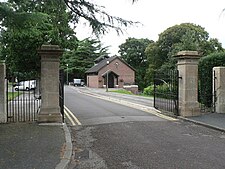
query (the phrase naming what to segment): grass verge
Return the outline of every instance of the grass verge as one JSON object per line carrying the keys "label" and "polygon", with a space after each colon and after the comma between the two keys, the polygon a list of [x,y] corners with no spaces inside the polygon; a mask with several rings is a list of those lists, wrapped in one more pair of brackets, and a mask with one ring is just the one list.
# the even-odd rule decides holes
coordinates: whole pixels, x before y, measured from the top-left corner
{"label": "grass verge", "polygon": [[10,101],[22,94],[21,92],[8,92],[8,101]]}
{"label": "grass verge", "polygon": [[121,89],[117,90],[113,90],[109,92],[113,92],[123,94],[127,94],[132,95],[134,94],[130,91],[125,90]]}

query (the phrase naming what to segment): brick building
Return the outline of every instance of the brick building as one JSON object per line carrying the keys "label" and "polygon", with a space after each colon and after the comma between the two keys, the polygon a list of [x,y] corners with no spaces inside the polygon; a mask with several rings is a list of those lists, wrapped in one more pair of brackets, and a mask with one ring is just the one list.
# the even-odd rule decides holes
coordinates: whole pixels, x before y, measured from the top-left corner
{"label": "brick building", "polygon": [[86,71],[86,78],[87,76],[86,82],[88,87],[95,88],[102,88],[106,86],[107,80],[107,73],[108,75],[108,87],[111,88],[123,88],[124,85],[133,85],[135,82],[135,70],[123,60],[120,57],[116,56],[111,57],[103,56],[101,57],[100,57],[95,60],[95,64],[93,67]]}

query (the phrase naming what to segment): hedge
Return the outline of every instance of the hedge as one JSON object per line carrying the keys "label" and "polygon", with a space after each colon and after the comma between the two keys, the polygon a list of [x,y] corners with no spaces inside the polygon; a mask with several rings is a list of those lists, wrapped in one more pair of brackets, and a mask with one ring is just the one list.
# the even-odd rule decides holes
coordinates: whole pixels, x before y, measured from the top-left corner
{"label": "hedge", "polygon": [[211,107],[212,105],[213,80],[213,67],[221,66],[225,66],[225,52],[217,52],[201,58],[199,62],[199,102],[203,104],[208,107]]}

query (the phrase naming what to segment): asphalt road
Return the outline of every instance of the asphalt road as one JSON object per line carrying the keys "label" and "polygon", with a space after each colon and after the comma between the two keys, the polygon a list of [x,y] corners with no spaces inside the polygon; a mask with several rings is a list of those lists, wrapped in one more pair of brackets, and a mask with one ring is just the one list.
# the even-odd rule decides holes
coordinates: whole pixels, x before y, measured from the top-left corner
{"label": "asphalt road", "polygon": [[75,115],[82,124],[70,127],[73,141],[73,158],[69,168],[84,169],[164,169],[162,168],[171,169],[220,169],[225,168],[225,134],[221,132],[187,122],[179,121],[169,121],[142,111],[106,101],[82,94],[75,88],[65,87],[65,104]]}
{"label": "asphalt road", "polygon": [[[105,96],[109,96],[115,98],[130,101],[128,102],[141,103],[142,105],[149,106],[153,106],[153,97],[148,97],[133,95],[123,95],[125,94],[121,95],[120,93],[112,92],[106,92],[106,90],[104,89],[96,89],[84,88],[80,88],[81,91],[93,93],[99,94]],[[109,91],[113,90],[117,90],[115,89],[111,89],[110,87]]]}

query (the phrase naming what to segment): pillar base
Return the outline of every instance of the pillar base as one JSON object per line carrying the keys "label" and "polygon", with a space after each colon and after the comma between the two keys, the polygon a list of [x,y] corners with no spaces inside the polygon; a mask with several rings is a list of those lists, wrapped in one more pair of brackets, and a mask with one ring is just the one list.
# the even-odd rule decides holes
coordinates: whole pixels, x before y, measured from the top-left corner
{"label": "pillar base", "polygon": [[193,102],[187,102],[189,103],[180,104],[180,109],[179,111],[181,116],[186,117],[190,117],[197,116],[201,115],[201,112],[199,107],[199,103]]}
{"label": "pillar base", "polygon": [[38,115],[38,123],[62,123],[62,116],[60,115]]}
{"label": "pillar base", "polygon": [[59,110],[59,108],[42,108],[39,114],[38,115],[38,122],[41,123],[62,123],[62,116]]}

